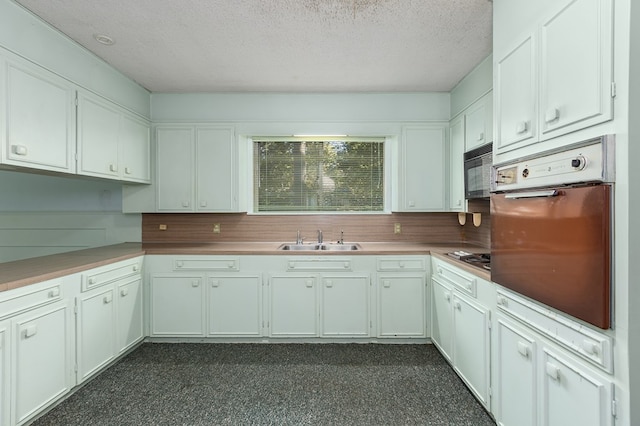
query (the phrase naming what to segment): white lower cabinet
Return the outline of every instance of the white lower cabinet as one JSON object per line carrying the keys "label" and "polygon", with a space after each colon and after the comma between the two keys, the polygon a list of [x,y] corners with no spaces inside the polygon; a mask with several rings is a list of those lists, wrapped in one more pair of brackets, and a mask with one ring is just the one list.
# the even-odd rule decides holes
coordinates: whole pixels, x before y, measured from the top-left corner
{"label": "white lower cabinet", "polygon": [[74,384],[71,375],[73,332],[71,307],[67,300],[62,300],[18,316],[12,320],[12,342],[13,348],[11,360],[12,380],[11,390],[13,410],[11,424],[19,424],[27,420],[70,390]]}
{"label": "white lower cabinet", "polygon": [[378,337],[426,337],[426,281],[424,273],[411,274],[398,273],[394,274],[378,274]]}
{"label": "white lower cabinet", "polygon": [[82,381],[107,365],[114,357],[116,334],[114,326],[116,314],[114,295],[114,287],[106,286],[78,296],[78,320],[77,324],[78,330],[77,336],[78,360],[78,380]]}
{"label": "white lower cabinet", "polygon": [[142,319],[142,258],[138,257],[92,269],[82,273],[82,292],[76,296],[76,333],[77,379],[80,383],[102,370],[118,356],[143,339],[144,335]]}
{"label": "white lower cabinet", "polygon": [[[598,332],[587,328],[570,319],[558,316],[555,323],[547,323],[546,309],[537,310],[537,305],[533,302],[499,292],[495,347],[496,355],[493,360],[495,405],[494,414],[499,425],[503,426],[522,425],[569,426],[610,426],[614,424],[614,408],[613,381],[606,371],[606,363],[598,366],[597,356],[592,359],[580,359],[584,347],[593,347],[589,343],[593,337],[597,337]],[[609,345],[605,344],[595,352],[605,360]],[[563,340],[569,334],[576,338],[570,342],[579,342],[578,346],[564,345]],[[602,335],[602,341],[607,342],[606,336]]]}
{"label": "white lower cabinet", "polygon": [[10,387],[10,383],[9,346],[9,333],[10,329],[8,320],[0,323],[0,425],[8,425],[10,420],[10,407],[9,403]]}
{"label": "white lower cabinet", "polygon": [[206,314],[205,316],[206,303],[204,279],[202,274],[185,275],[181,274],[168,274],[164,275],[152,275],[150,283],[150,335],[155,336],[175,337],[179,336],[200,337],[205,336]]}
{"label": "white lower cabinet", "polygon": [[270,337],[318,337],[318,295],[317,286],[318,278],[314,275],[304,275],[292,274],[290,275],[279,275],[271,276],[269,284],[269,319],[268,324]]}
{"label": "white lower cabinet", "polygon": [[491,309],[485,305],[485,300],[490,294],[493,287],[490,283],[447,263],[433,257],[431,320],[431,336],[432,340],[479,401],[488,410],[491,405],[490,393],[491,379],[490,368],[491,360]]}
{"label": "white lower cabinet", "polygon": [[354,274],[349,276],[323,276],[321,283],[322,288],[321,292],[322,296],[321,301],[322,311],[321,336],[326,337],[368,337],[370,333],[370,294],[369,289],[371,285],[370,276]]}
{"label": "white lower cabinet", "polygon": [[208,331],[208,336],[224,336],[257,337],[262,336],[262,280],[260,275],[240,276],[217,275],[208,277],[209,290],[208,299],[209,324]]}
{"label": "white lower cabinet", "polygon": [[496,392],[494,403],[494,411],[499,413],[498,424],[503,425],[534,426],[538,424],[538,411],[536,406],[537,384],[537,356],[536,343],[532,335],[499,315],[496,322],[496,349],[493,362],[495,378],[494,387],[503,392]]}

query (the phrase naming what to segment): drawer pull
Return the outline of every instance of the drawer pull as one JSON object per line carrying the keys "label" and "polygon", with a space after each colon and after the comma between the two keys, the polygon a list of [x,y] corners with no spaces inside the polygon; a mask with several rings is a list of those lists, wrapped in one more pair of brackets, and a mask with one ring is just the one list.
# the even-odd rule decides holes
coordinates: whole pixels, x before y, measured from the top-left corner
{"label": "drawer pull", "polygon": [[585,352],[591,355],[597,355],[599,352],[599,346],[597,343],[590,341],[585,340],[583,343],[582,347]]}
{"label": "drawer pull", "polygon": [[139,271],[139,265],[135,264],[137,265],[133,265],[133,271],[135,272]]}
{"label": "drawer pull", "polygon": [[398,264],[399,268],[403,268],[405,267],[405,263],[403,262],[399,262]]}
{"label": "drawer pull", "polygon": [[121,297],[124,297],[128,295],[128,289],[126,288],[122,289],[121,288],[120,293]]}
{"label": "drawer pull", "polygon": [[526,358],[530,357],[529,356],[529,346],[524,342],[518,342],[517,347],[519,354]]}
{"label": "drawer pull", "polygon": [[439,275],[443,275],[443,270],[442,268],[438,268],[437,272],[438,272]]}
{"label": "drawer pull", "polygon": [[178,268],[182,268],[183,266],[183,261],[177,261],[176,263],[176,267]]}
{"label": "drawer pull", "polygon": [[55,298],[60,296],[60,289],[58,288],[54,288],[49,291],[48,296],[50,298]]}
{"label": "drawer pull", "polygon": [[507,298],[503,296],[499,295],[497,298],[497,304],[500,306],[507,306]]}
{"label": "drawer pull", "polygon": [[552,380],[559,381],[560,379],[560,370],[558,366],[550,362],[547,362],[546,367],[546,373]]}
{"label": "drawer pull", "polygon": [[98,280],[94,277],[90,277],[92,278],[89,278],[88,283],[91,284],[95,284],[97,281]]}
{"label": "drawer pull", "polygon": [[233,269],[235,267],[235,263],[233,262],[229,262],[227,266],[228,266],[229,269]]}
{"label": "drawer pull", "polygon": [[29,338],[37,334],[37,325],[35,324],[33,324],[26,327],[23,332],[24,338]]}
{"label": "drawer pull", "polygon": [[349,262],[344,262],[344,267],[345,269],[349,268]]}

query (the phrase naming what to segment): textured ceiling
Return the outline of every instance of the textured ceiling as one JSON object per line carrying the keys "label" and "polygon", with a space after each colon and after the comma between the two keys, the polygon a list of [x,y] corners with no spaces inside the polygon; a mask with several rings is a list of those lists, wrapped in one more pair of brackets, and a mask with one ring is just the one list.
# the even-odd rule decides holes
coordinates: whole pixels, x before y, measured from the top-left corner
{"label": "textured ceiling", "polygon": [[[149,90],[155,92],[275,91],[279,92],[448,91],[467,73],[491,52],[492,3],[487,0],[101,0],[15,0]],[[113,46],[102,46],[93,38],[93,34],[105,34],[116,40]]]}

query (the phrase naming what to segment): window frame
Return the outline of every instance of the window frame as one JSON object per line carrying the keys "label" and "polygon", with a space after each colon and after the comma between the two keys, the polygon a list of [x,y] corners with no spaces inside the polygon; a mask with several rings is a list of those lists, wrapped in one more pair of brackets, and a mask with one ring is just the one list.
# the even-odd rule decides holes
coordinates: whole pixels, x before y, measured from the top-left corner
{"label": "window frame", "polygon": [[[383,197],[383,209],[380,211],[328,211],[318,210],[310,211],[306,210],[302,211],[256,211],[254,199],[254,185],[255,181],[254,172],[255,168],[254,159],[254,140],[291,140],[295,139],[302,140],[318,139],[322,138],[327,139],[334,139],[331,135],[295,136],[287,136],[277,135],[271,136],[254,135],[246,137],[246,157],[248,166],[247,169],[246,182],[247,192],[246,196],[247,202],[247,214],[252,215],[263,215],[267,216],[272,215],[386,215],[391,214],[392,198],[392,171],[396,169],[392,165],[393,146],[397,143],[397,137],[394,137],[386,135],[348,136],[348,139],[383,139],[384,164],[383,177],[384,184]],[[335,137],[336,141],[343,137]]]}

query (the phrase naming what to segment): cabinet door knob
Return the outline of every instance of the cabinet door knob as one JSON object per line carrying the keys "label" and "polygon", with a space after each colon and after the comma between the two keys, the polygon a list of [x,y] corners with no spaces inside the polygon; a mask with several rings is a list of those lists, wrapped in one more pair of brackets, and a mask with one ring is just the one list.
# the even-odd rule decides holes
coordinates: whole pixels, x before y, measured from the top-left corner
{"label": "cabinet door knob", "polygon": [[131,169],[129,167],[125,167],[125,174],[130,175],[131,173]]}
{"label": "cabinet door knob", "polygon": [[37,334],[37,325],[35,324],[31,324],[26,327],[23,332],[24,338],[29,338]]}
{"label": "cabinet door knob", "polygon": [[192,287],[197,288],[195,287],[199,287],[200,283],[198,280],[194,280],[193,282],[192,280]]}
{"label": "cabinet door knob", "polygon": [[478,134],[477,141],[481,141],[484,140],[484,132],[481,132]]}
{"label": "cabinet door knob", "polygon": [[445,297],[446,301],[449,302],[451,301],[451,296],[450,294],[446,294]]}
{"label": "cabinet door knob", "polygon": [[104,304],[108,304],[112,302],[112,296],[110,295],[105,295],[103,298],[103,302]]}
{"label": "cabinet door knob", "polygon": [[529,356],[529,349],[528,345],[524,342],[518,342],[517,347],[518,351],[523,357],[528,358]]}
{"label": "cabinet door knob", "polygon": [[136,264],[137,265],[133,265],[133,271],[136,272],[139,270],[139,266]]}
{"label": "cabinet door knob", "polygon": [[347,269],[349,268],[349,262],[344,262],[344,268]]}
{"label": "cabinet door knob", "polygon": [[89,277],[88,283],[91,284],[95,284],[96,282],[96,278],[92,277],[90,279]]}
{"label": "cabinet door knob", "polygon": [[502,306],[507,306],[507,300],[505,296],[499,295],[497,298],[497,305]]}
{"label": "cabinet door knob", "polygon": [[206,207],[207,205],[207,201],[205,200],[201,200],[199,204],[200,204],[200,207]]}
{"label": "cabinet door knob", "polygon": [[182,268],[183,266],[183,262],[181,261],[177,261],[176,263],[176,267],[178,268]]}
{"label": "cabinet door knob", "polygon": [[26,156],[28,151],[26,146],[22,145],[12,145],[11,148],[13,153],[17,155],[24,156]]}
{"label": "cabinet door knob", "polygon": [[560,112],[558,108],[551,108],[546,112],[545,117],[545,121],[548,123],[552,122],[558,119],[559,119]]}
{"label": "cabinet door knob", "polygon": [[183,201],[182,203],[182,207],[186,207],[185,208],[189,207],[190,204],[189,201]]}
{"label": "cabinet door knob", "polygon": [[235,263],[233,262],[229,262],[227,266],[228,266],[229,269],[233,269],[235,267]]}
{"label": "cabinet door knob", "polygon": [[518,122],[516,126],[516,132],[517,134],[521,134],[525,133],[528,129],[528,122],[524,121],[520,121],[522,122]]}
{"label": "cabinet door knob", "polygon": [[120,290],[120,294],[123,298],[124,297],[128,295],[128,289],[126,288]]}
{"label": "cabinet door knob", "polygon": [[550,362],[546,362],[546,373],[551,379],[556,381],[560,380],[560,370],[558,366]]}
{"label": "cabinet door knob", "polygon": [[117,168],[116,165],[112,164],[109,165],[109,170],[112,172],[117,172]]}
{"label": "cabinet door knob", "polygon": [[383,287],[388,288],[389,288],[391,283],[390,280],[383,280]]}
{"label": "cabinet door knob", "polygon": [[333,284],[331,280],[327,280],[325,281],[325,285],[328,289],[329,288],[333,287]]}
{"label": "cabinet door knob", "polygon": [[305,284],[307,288],[312,288],[313,286],[313,280],[307,280],[306,279]]}
{"label": "cabinet door knob", "polygon": [[461,303],[456,301],[454,304],[454,308],[457,310],[461,311],[462,305],[461,307]]}
{"label": "cabinet door knob", "polygon": [[219,280],[211,280],[211,286],[214,287],[219,287],[220,283]]}

